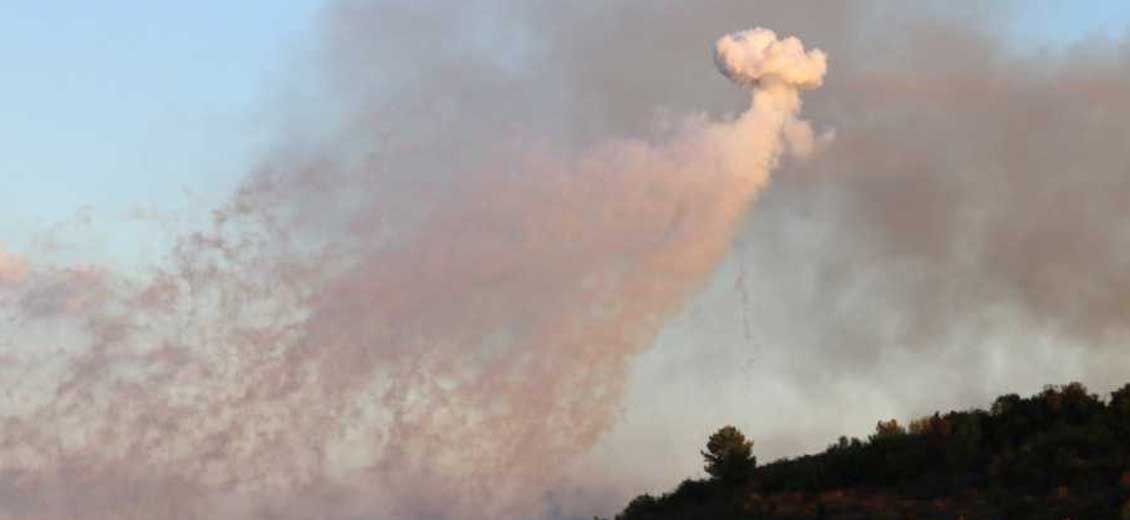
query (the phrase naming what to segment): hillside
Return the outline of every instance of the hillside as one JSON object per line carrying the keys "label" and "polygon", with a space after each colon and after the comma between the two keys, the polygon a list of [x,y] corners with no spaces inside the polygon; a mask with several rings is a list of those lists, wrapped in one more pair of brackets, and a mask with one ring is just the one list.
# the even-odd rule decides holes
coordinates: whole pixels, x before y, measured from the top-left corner
{"label": "hillside", "polygon": [[781,460],[757,468],[751,442],[733,427],[723,428],[710,439],[703,454],[710,479],[685,481],[673,491],[659,496],[642,495],[631,501],[615,520],[736,519],[1045,519],[1130,520],[1130,383],[1103,400],[1077,382],[1063,386],[1048,386],[1039,394],[1024,398],[1014,394],[998,397],[987,411],[979,409],[941,413],[915,420],[905,427],[894,420],[877,422],[875,433],[865,440],[842,437],[822,453]]}

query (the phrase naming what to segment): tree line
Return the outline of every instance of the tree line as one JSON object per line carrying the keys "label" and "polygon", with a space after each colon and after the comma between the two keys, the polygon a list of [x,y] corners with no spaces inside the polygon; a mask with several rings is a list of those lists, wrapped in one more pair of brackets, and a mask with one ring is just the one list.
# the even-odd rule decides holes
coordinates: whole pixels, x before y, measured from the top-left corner
{"label": "tree line", "polygon": [[1026,398],[1012,393],[997,398],[989,408],[937,413],[902,424],[895,420],[878,421],[874,433],[865,439],[841,437],[821,453],[783,459],[758,468],[752,442],[733,426],[722,427],[708,439],[703,455],[708,479],[687,479],[672,492],[659,496],[642,495],[630,502],[616,520],[664,520],[680,518],[853,518],[851,508],[867,509],[882,517],[885,503],[913,518],[958,518],[948,515],[960,509],[967,518],[1070,518],[1130,520],[1130,383],[1103,399],[1078,382],[1051,387]]}

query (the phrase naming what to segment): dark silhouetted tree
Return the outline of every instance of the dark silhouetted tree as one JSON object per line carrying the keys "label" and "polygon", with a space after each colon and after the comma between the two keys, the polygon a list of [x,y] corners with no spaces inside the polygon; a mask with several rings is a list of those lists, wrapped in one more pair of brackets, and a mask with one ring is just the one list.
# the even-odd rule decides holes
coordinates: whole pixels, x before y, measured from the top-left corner
{"label": "dark silhouetted tree", "polygon": [[1130,417],[1130,383],[1113,392],[1112,392],[1109,406],[1112,413],[1120,417]]}
{"label": "dark silhouetted tree", "polygon": [[904,435],[907,433],[906,429],[901,426],[895,418],[888,421],[877,421],[875,436],[879,438],[886,438]]}
{"label": "dark silhouetted tree", "polygon": [[756,464],[756,459],[752,453],[753,442],[746,439],[744,435],[736,428],[732,426],[725,426],[712,435],[709,439],[705,451],[701,452],[706,461],[705,470],[713,479],[734,483],[745,481],[752,477]]}

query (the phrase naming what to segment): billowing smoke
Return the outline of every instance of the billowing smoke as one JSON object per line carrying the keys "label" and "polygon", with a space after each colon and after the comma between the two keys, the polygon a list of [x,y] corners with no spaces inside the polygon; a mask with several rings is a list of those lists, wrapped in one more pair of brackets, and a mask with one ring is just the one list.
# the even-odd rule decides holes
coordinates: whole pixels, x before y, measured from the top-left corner
{"label": "billowing smoke", "polygon": [[715,45],[715,61],[722,73],[736,83],[751,87],[761,87],[767,84],[780,83],[801,89],[809,89],[821,86],[826,66],[826,57],[820,50],[808,55],[799,39],[792,36],[780,41],[774,32],[760,28],[723,36]]}
{"label": "billowing smoke", "polygon": [[[700,116],[682,118],[654,137],[592,142],[574,153],[522,131],[501,133],[478,149],[464,149],[435,119],[389,120],[409,142],[383,149],[364,134],[347,135],[304,158],[272,157],[228,206],[216,211],[214,229],[181,238],[166,265],[144,278],[93,268],[36,268],[8,310],[19,345],[12,348],[5,372],[11,379],[0,443],[0,511],[10,516],[45,518],[310,518],[316,511],[328,518],[476,519],[527,518],[544,515],[546,498],[569,466],[612,428],[622,405],[631,362],[700,288],[727,255],[741,222],[786,149],[812,150],[811,129],[797,118],[800,91],[821,85],[826,56],[763,28],[720,40],[717,51],[724,74],[752,90],[752,105],[738,116],[716,121]],[[433,192],[421,188],[437,178],[447,185]]]}

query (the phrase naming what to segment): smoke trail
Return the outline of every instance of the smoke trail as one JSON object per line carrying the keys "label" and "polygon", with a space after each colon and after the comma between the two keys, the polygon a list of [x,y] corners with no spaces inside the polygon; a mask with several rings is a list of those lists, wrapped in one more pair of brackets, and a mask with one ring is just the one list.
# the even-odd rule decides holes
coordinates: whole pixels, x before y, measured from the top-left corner
{"label": "smoke trail", "polygon": [[[51,518],[147,518],[302,517],[324,509],[335,519],[362,514],[394,518],[515,518],[537,516],[545,493],[571,461],[588,450],[615,422],[631,360],[651,344],[660,327],[703,283],[727,253],[739,223],[786,149],[811,150],[811,130],[797,118],[800,91],[821,85],[826,56],[763,28],[719,39],[715,55],[722,73],[753,90],[751,108],[733,120],[714,122],[692,117],[660,141],[625,139],[598,143],[575,157],[519,139],[494,143],[475,160],[439,161],[443,139],[413,145],[436,147],[417,157],[381,157],[387,164],[420,166],[414,173],[441,172],[456,188],[419,205],[426,211],[391,211],[381,191],[395,188],[399,173],[367,166],[350,171],[348,153],[294,168],[267,168],[253,176],[230,205],[217,211],[214,230],[185,236],[171,253],[171,266],[144,280],[95,269],[39,269],[26,273],[1,256],[3,280],[25,279],[10,310],[19,342],[3,371],[19,383],[9,388],[0,446],[0,513]],[[333,157],[332,145],[314,156]]]}

